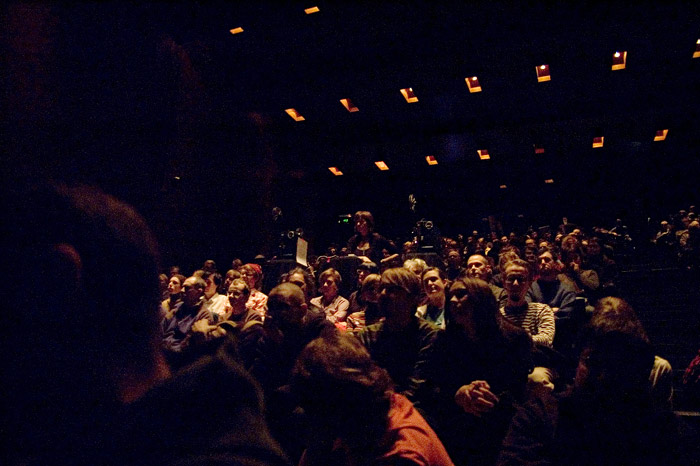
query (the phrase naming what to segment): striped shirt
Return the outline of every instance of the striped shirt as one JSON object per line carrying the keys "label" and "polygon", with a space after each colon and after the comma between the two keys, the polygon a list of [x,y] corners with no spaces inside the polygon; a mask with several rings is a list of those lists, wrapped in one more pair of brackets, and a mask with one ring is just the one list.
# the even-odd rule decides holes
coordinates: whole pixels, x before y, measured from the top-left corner
{"label": "striped shirt", "polygon": [[552,347],[555,333],[555,323],[553,311],[548,305],[540,303],[528,303],[527,307],[511,308],[502,307],[500,311],[502,315],[515,325],[527,331],[532,337],[534,343]]}

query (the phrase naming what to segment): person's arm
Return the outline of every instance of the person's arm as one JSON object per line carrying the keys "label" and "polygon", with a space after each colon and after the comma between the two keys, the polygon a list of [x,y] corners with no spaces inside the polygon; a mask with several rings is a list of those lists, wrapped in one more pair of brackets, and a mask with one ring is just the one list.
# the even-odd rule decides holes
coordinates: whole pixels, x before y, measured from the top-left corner
{"label": "person's arm", "polygon": [[541,344],[552,348],[555,332],[555,323],[553,311],[548,305],[542,305],[541,309],[538,311],[537,326],[538,332],[532,335],[533,342],[537,344]]}

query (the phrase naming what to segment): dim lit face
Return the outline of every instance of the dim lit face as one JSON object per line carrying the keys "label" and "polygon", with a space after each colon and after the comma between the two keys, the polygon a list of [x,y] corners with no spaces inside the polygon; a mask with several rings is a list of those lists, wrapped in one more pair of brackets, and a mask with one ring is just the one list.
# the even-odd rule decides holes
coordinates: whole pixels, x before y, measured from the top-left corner
{"label": "dim lit face", "polygon": [[458,268],[461,264],[461,257],[458,251],[452,251],[448,252],[447,261],[448,265],[453,268]]}
{"label": "dim lit face", "polygon": [[360,218],[356,221],[355,226],[355,230],[359,235],[363,236],[367,236],[369,233],[370,229],[369,224],[368,224],[366,219],[362,218]]}
{"label": "dim lit face", "polygon": [[243,309],[245,311],[245,305],[249,297],[249,293],[246,293],[246,289],[244,285],[240,282],[235,284],[230,285],[228,289],[227,296],[230,304],[234,311]]}
{"label": "dim lit face", "polygon": [[538,259],[539,270],[541,275],[545,276],[549,276],[557,273],[556,268],[556,264],[552,255],[551,252],[548,251],[541,254]]}
{"label": "dim lit face", "polygon": [[490,279],[491,272],[491,268],[488,263],[487,259],[480,255],[473,255],[468,259],[467,266],[467,275],[471,278],[475,278],[487,281]]}
{"label": "dim lit face", "polygon": [[334,276],[328,275],[321,284],[320,291],[327,300],[334,298],[338,295],[338,286],[336,282]]}
{"label": "dim lit face", "polygon": [[249,288],[252,290],[255,288],[255,274],[254,272],[251,268],[247,267],[242,267],[240,271],[241,273],[241,278],[247,283]]}
{"label": "dim lit face", "polygon": [[359,268],[361,269],[357,269],[356,274],[357,272],[357,277],[358,285],[361,285],[365,278],[370,274],[370,270]]}
{"label": "dim lit face", "polygon": [[521,266],[512,264],[514,265],[508,265],[505,271],[504,283],[504,287],[507,293],[509,302],[511,304],[523,304],[525,301],[525,296],[530,285],[528,270]]}
{"label": "dim lit face", "polygon": [[306,283],[303,274],[299,273],[294,273],[289,277],[288,282],[297,285],[303,291],[304,295],[308,298],[308,291]]}
{"label": "dim lit face", "polygon": [[463,329],[471,327],[472,319],[473,306],[471,305],[467,291],[463,283],[456,281],[450,289],[450,310],[452,319],[457,326]]}
{"label": "dim lit face", "polygon": [[171,294],[179,294],[182,290],[182,285],[179,280],[178,277],[171,277],[168,283],[168,292]]}
{"label": "dim lit face", "polygon": [[424,274],[423,279],[423,286],[425,291],[428,296],[444,295],[445,289],[445,285],[444,281],[440,277],[438,271],[434,270],[430,270]]}
{"label": "dim lit face", "polygon": [[380,286],[380,292],[379,303],[382,313],[386,318],[388,323],[397,327],[402,328],[409,324],[415,311],[415,300],[405,289],[382,278]]}
{"label": "dim lit face", "polygon": [[193,277],[189,277],[191,278],[186,279],[182,287],[184,291],[184,296],[183,300],[185,304],[190,307],[196,305],[204,293],[203,289],[196,286],[196,279]]}
{"label": "dim lit face", "polygon": [[361,292],[362,300],[368,303],[378,303],[380,294],[380,281],[374,281],[363,286]]}

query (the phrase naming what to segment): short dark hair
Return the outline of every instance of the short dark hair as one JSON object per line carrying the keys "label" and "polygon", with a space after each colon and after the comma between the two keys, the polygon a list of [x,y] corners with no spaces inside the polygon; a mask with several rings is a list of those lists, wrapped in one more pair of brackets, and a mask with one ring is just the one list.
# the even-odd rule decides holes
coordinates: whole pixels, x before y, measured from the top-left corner
{"label": "short dark hair", "polygon": [[342,278],[340,274],[336,269],[333,268],[329,268],[325,270],[319,275],[318,283],[321,284],[325,281],[327,277],[331,277],[334,279],[335,283],[339,285],[342,281]]}
{"label": "short dark hair", "polygon": [[205,272],[202,276],[202,277],[205,281],[209,279],[211,277],[214,283],[217,287],[218,288],[221,284],[223,280],[221,274],[217,272],[213,271],[205,271]]}
{"label": "short dark hair", "polygon": [[[314,340],[305,347],[297,360],[292,377],[292,389],[298,397],[300,404],[311,417],[327,420],[324,424],[333,430],[330,435],[343,437],[366,438],[376,442],[386,430],[391,396],[393,392],[393,383],[387,371],[376,364],[358,339],[348,335],[330,333]],[[334,394],[329,397],[319,395],[319,393]],[[340,404],[337,400],[344,400]]]}
{"label": "short dark hair", "polygon": [[368,211],[357,211],[353,217],[353,222],[356,223],[361,219],[365,220],[369,228],[369,231],[372,232],[375,225],[373,215]]}

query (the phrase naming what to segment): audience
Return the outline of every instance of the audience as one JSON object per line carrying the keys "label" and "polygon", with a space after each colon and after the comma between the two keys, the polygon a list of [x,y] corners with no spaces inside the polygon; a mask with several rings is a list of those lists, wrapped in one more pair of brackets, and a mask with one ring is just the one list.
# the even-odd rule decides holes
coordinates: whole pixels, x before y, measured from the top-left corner
{"label": "audience", "polygon": [[[374,232],[374,218],[366,210],[355,213],[355,234],[344,252],[362,256],[350,302],[339,294],[343,267],[324,269],[318,276],[318,297],[313,266],[292,268],[266,296],[261,288],[266,262],[262,256],[243,266],[238,258],[223,279],[211,259],[185,279],[178,266],[159,278],[156,246],[144,222],[126,205],[92,189],[44,186],[16,202],[19,207],[50,206],[51,212],[21,212],[17,220],[25,233],[12,235],[7,259],[29,257],[29,264],[18,259],[20,283],[11,302],[23,311],[6,315],[6,327],[17,330],[2,342],[8,356],[3,438],[11,441],[7,464],[84,463],[146,464],[181,463],[288,464],[274,437],[290,460],[304,464],[482,464],[531,462],[586,464],[678,464],[677,427],[672,415],[673,373],[669,362],[654,353],[640,320],[626,301],[605,295],[617,289],[618,272],[612,249],[629,254],[629,232],[620,219],[612,230],[587,230],[567,222],[553,240],[548,228],[504,235],[494,232],[442,239],[437,257],[445,257],[444,268],[430,267],[420,258],[407,259],[402,267],[394,243]],[[694,208],[663,221],[649,244],[688,270],[698,269],[698,223]],[[555,336],[580,337],[581,345],[555,346]],[[564,322],[576,309],[585,317],[586,303],[590,322]],[[34,270],[48,287],[40,300],[36,295]],[[693,365],[685,378],[689,388],[696,380]]]}

